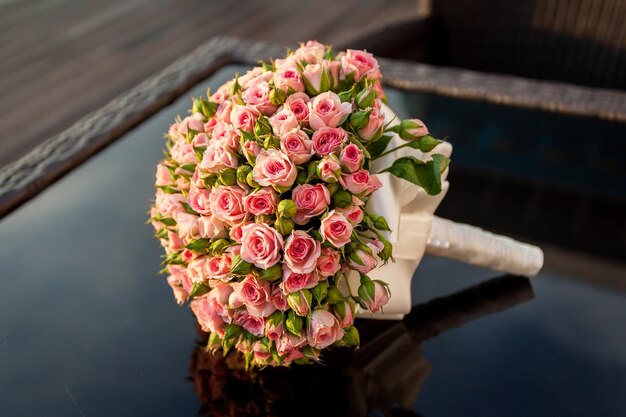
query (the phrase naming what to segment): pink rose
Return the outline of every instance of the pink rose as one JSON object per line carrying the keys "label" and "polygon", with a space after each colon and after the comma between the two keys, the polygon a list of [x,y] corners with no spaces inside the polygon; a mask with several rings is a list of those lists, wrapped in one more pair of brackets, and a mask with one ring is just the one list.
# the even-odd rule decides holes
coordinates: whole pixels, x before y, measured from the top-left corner
{"label": "pink rose", "polygon": [[317,283],[320,279],[313,273],[299,273],[292,271],[289,267],[285,266],[283,268],[283,274],[282,281],[280,285],[281,289],[285,295],[305,289],[313,288]]}
{"label": "pink rose", "polygon": [[200,133],[194,137],[191,143],[194,148],[196,147],[207,146],[210,140],[209,139],[208,135],[205,133]]}
{"label": "pink rose", "polygon": [[279,262],[281,259],[281,251],[283,248],[283,238],[276,230],[264,223],[253,223],[247,225],[242,228],[242,239],[241,256],[243,260],[253,264],[258,268],[267,269]]}
{"label": "pink rose", "polygon": [[191,184],[187,198],[189,204],[193,210],[201,214],[210,214],[210,197],[211,191],[207,189],[199,188],[194,184]]}
{"label": "pink rose", "polygon": [[341,57],[342,70],[342,74],[345,78],[349,73],[354,75],[355,82],[358,82],[361,78],[365,77],[370,80],[380,78],[379,66],[377,61],[372,54],[364,51],[347,49],[346,54]]}
{"label": "pink rose", "polygon": [[168,233],[168,241],[166,249],[171,253],[172,252],[176,252],[181,250],[185,248],[184,247],[185,243],[177,233],[168,230],[167,235]]}
{"label": "pink rose", "polygon": [[270,188],[262,188],[251,193],[243,198],[243,201],[245,210],[254,215],[268,215],[274,213],[278,204],[276,192]]}
{"label": "pink rose", "polygon": [[[182,141],[180,140],[185,141],[184,136],[182,136],[186,134],[186,130],[183,133],[183,128],[182,124],[178,123],[174,123],[169,127],[168,132],[168,134],[167,134],[170,139],[175,142]],[[185,125],[184,129],[186,129]]]}
{"label": "pink rose", "polygon": [[[219,120],[230,124],[230,116],[233,107],[233,103],[230,99],[219,104],[216,111],[215,116],[216,121]],[[205,126],[205,131],[209,133],[206,129],[206,123]]]}
{"label": "pink rose", "polygon": [[315,131],[312,136],[313,148],[317,154],[323,157],[328,155],[331,153],[339,153],[344,144],[348,141],[348,134],[344,129],[331,127],[322,127]]}
{"label": "pink rose", "polygon": [[170,218],[175,218],[175,215],[180,212],[184,212],[184,209],[181,203],[185,202],[185,197],[181,194],[168,194],[159,189],[156,193],[156,198],[155,205],[158,211],[163,217]]}
{"label": "pink rose", "polygon": [[329,90],[331,86],[330,73],[327,62],[322,61],[314,64],[309,64],[303,69],[302,76],[306,86],[307,92],[312,95],[316,95]]}
{"label": "pink rose", "polygon": [[321,246],[319,242],[302,230],[296,230],[285,240],[284,255],[284,262],[291,270],[297,273],[304,274],[309,273],[314,271],[316,267],[316,261],[321,253]]}
{"label": "pink rose", "polygon": [[341,266],[341,258],[340,253],[330,248],[322,248],[320,257],[317,260],[316,264],[317,272],[320,276],[327,277],[332,276],[340,270]]}
{"label": "pink rose", "polygon": [[182,123],[184,127],[183,128],[184,132],[187,133],[190,131],[194,131],[198,133],[204,133],[203,115],[199,113],[194,113],[194,115],[185,118]]}
{"label": "pink rose", "polygon": [[264,334],[265,320],[261,317],[252,315],[244,311],[239,311],[235,313],[233,318],[233,322],[238,325],[242,326],[245,330],[251,333],[256,336],[262,337]]}
{"label": "pink rose", "polygon": [[325,241],[329,241],[334,246],[338,248],[345,246],[346,244],[350,242],[353,228],[345,216],[333,210],[328,213],[328,214],[321,222],[320,232]]}
{"label": "pink rose", "polygon": [[274,133],[279,136],[283,136],[290,131],[299,127],[299,122],[294,113],[288,108],[282,106],[274,115],[270,117],[270,124]]}
{"label": "pink rose", "polygon": [[251,222],[244,222],[242,223],[236,224],[232,226],[229,232],[229,237],[234,241],[238,243],[242,242],[242,227],[248,224],[251,224]]}
{"label": "pink rose", "polygon": [[293,65],[286,65],[276,69],[273,75],[273,81],[275,86],[283,91],[287,92],[291,89],[296,92],[304,92],[304,83],[296,65],[292,64]]}
{"label": "pink rose", "polygon": [[367,274],[377,266],[377,260],[373,255],[366,252],[360,249],[358,249],[350,254],[349,264],[351,268],[356,270],[364,274]]}
{"label": "pink rose", "polygon": [[262,150],[257,157],[255,165],[253,169],[253,178],[260,186],[271,186],[283,188],[291,186],[295,181],[297,174],[296,166],[291,162],[286,154],[278,150],[270,148],[266,150]]}
{"label": "pink rose", "polygon": [[341,174],[341,165],[338,158],[334,154],[330,154],[319,161],[317,168],[317,173],[320,178],[324,181],[329,183],[336,182],[340,178]]}
{"label": "pink rose", "polygon": [[246,214],[243,204],[243,200],[244,190],[237,186],[219,186],[212,189],[210,199],[210,210],[215,217],[224,222],[232,225],[240,222],[245,218]]}
{"label": "pink rose", "polygon": [[368,188],[370,181],[370,176],[367,170],[362,169],[350,174],[345,174],[341,176],[340,182],[342,186],[350,192],[354,194],[360,194],[366,192]]}
{"label": "pink rose", "polygon": [[364,155],[357,145],[353,143],[350,143],[342,150],[339,159],[343,167],[346,171],[351,173],[356,171],[360,169],[363,163]]}
{"label": "pink rose", "polygon": [[331,345],[335,342],[342,339],[344,335],[344,333],[336,317],[328,311],[320,309],[313,311],[310,318],[310,322],[308,330],[308,341],[311,346],[319,349],[323,349]]}
{"label": "pink rose", "polygon": [[208,281],[208,272],[205,267],[209,259],[207,256],[201,256],[194,259],[189,263],[187,268],[189,276],[192,282],[197,283]]}
{"label": "pink rose", "polygon": [[203,158],[199,166],[204,171],[212,173],[218,173],[222,170],[228,168],[237,168],[239,162],[237,157],[225,143],[219,141],[213,140],[209,144],[203,155]]}
{"label": "pink rose", "polygon": [[172,288],[178,304],[182,304],[187,298],[192,289],[193,285],[185,267],[180,265],[170,265],[166,268],[170,274],[167,279],[168,283]]}
{"label": "pink rose", "polygon": [[213,117],[206,122],[204,126],[205,130],[205,131],[207,134],[211,134],[216,125],[219,120],[218,118],[214,117]]}
{"label": "pink rose", "polygon": [[270,88],[268,83],[264,81],[251,85],[248,89],[243,92],[242,97],[245,103],[249,106],[256,108],[260,112],[266,115],[271,115],[276,110],[276,106],[270,102]]}
{"label": "pink rose", "polygon": [[364,215],[363,210],[359,207],[353,204],[345,208],[336,208],[336,211],[344,215],[348,220],[351,224],[356,225],[360,223],[363,219]]}
{"label": "pink rose", "polygon": [[177,163],[181,165],[188,164],[193,164],[197,163],[195,151],[192,145],[188,143],[184,140],[179,140],[174,144],[170,150],[171,158]]}
{"label": "pink rose", "polygon": [[288,309],[288,305],[285,297],[283,293],[283,292],[279,286],[276,286],[273,290],[271,294],[271,301],[273,305],[274,305],[276,309],[284,312]]}
{"label": "pink rose", "polygon": [[377,140],[382,136],[384,128],[384,114],[380,111],[375,108],[370,108],[371,112],[367,123],[365,126],[358,130],[358,134],[364,141]]}
{"label": "pink rose", "polygon": [[204,268],[206,275],[209,279],[214,279],[223,281],[227,281],[231,278],[230,274],[232,262],[231,256],[227,253],[222,253],[224,254],[214,256],[205,261]]}
{"label": "pink rose", "polygon": [[382,187],[382,183],[378,177],[377,175],[370,175],[367,189],[366,194],[368,195],[381,188]]}
{"label": "pink rose", "polygon": [[309,107],[308,109],[309,96],[304,93],[294,93],[287,98],[284,104],[284,108],[290,110],[294,115],[301,125],[304,127],[308,126],[309,122]]}
{"label": "pink rose", "polygon": [[202,329],[206,332],[214,332],[222,336],[224,335],[224,331],[225,323],[229,321],[227,307],[228,300],[233,288],[229,285],[222,285],[214,288],[208,293],[200,297],[197,297],[190,302],[190,306],[196,317]]}
{"label": "pink rose", "polygon": [[249,133],[253,132],[256,121],[259,115],[259,111],[252,107],[240,105],[234,105],[230,115],[231,122],[234,127],[240,131],[244,131]]}
{"label": "pink rose", "polygon": [[294,164],[299,165],[303,164],[309,161],[313,154],[313,143],[305,132],[299,129],[294,129],[281,137],[281,149],[289,158]]}
{"label": "pink rose", "polygon": [[172,178],[169,170],[166,165],[161,163],[157,165],[156,180],[156,186],[163,186],[172,185],[174,182]]}
{"label": "pink rose", "polygon": [[352,105],[349,103],[342,103],[338,95],[329,91],[316,96],[309,104],[309,121],[310,125],[315,131],[323,127],[338,127],[352,111]]}
{"label": "pink rose", "polygon": [[209,101],[214,102],[218,104],[220,104],[231,97],[230,94],[232,86],[232,81],[229,81],[229,82],[219,87],[217,91],[209,98]]}
{"label": "pink rose", "polygon": [[367,294],[367,291],[363,291],[364,295],[361,299],[369,310],[374,313],[380,311],[382,307],[388,303],[390,295],[388,289],[386,285],[380,281],[376,280],[373,281],[374,287],[373,294]]}
{"label": "pink rose", "polygon": [[216,125],[213,131],[212,135],[212,139],[222,142],[229,149],[235,152],[239,149],[239,135],[232,125],[228,123],[220,121]]}
{"label": "pink rose", "polygon": [[278,353],[282,355],[288,353],[305,345],[307,341],[303,336],[298,337],[288,332],[284,332],[282,336],[276,341],[276,346]]}
{"label": "pink rose", "polygon": [[319,216],[327,209],[330,202],[330,194],[327,188],[322,184],[303,184],[295,187],[292,193],[292,199],[296,206],[297,210],[296,214],[293,218],[294,222],[300,225],[306,224],[311,218]]}
{"label": "pink rose", "polygon": [[182,212],[176,215],[176,220],[178,228],[178,233],[181,239],[186,243],[199,238],[200,234],[197,221],[199,218],[198,216]]}
{"label": "pink rose", "polygon": [[225,238],[227,235],[223,222],[216,217],[211,215],[204,215],[197,219],[197,224],[199,236],[206,239],[216,239]]}
{"label": "pink rose", "polygon": [[268,319],[265,326],[265,334],[269,340],[278,340],[282,336],[284,332],[284,328],[282,320],[276,323]]}
{"label": "pink rose", "polygon": [[294,52],[294,56],[297,60],[301,62],[303,61],[307,63],[315,63],[322,59],[324,55],[326,50],[326,46],[318,41],[310,40],[303,44]]}
{"label": "pink rose", "polygon": [[[244,75],[239,77],[238,80],[239,85],[244,89],[246,89],[254,83],[262,80],[258,79],[263,75],[264,71],[262,67],[257,66],[247,71]],[[271,72],[269,75],[271,76]],[[266,81],[268,80],[263,80]]]}
{"label": "pink rose", "polygon": [[233,282],[232,286],[237,296],[246,307],[250,315],[261,317],[266,317],[275,311],[275,307],[270,301],[270,283],[267,281],[262,281],[258,280],[252,276],[248,276],[243,281],[234,283]]}

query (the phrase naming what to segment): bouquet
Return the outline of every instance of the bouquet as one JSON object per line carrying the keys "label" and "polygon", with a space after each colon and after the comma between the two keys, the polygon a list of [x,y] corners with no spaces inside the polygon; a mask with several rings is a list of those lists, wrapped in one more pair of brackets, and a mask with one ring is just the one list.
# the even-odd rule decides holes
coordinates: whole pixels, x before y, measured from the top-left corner
{"label": "bouquet", "polygon": [[[156,196],[150,219],[165,250],[164,269],[179,304],[188,302],[202,329],[210,333],[207,348],[214,351],[236,349],[244,355],[248,366],[275,366],[318,361],[323,350],[333,346],[359,346],[359,332],[354,326],[355,307],[375,313],[381,311],[391,295],[387,283],[367,277],[374,268],[392,260],[392,246],[385,236],[389,229],[386,219],[367,209],[368,198],[383,185],[376,172],[370,172],[372,161],[404,146],[428,152],[442,142],[430,136],[425,125],[417,119],[389,122],[378,63],[370,53],[351,49],[336,55],[330,47],[311,40],[280,59],[263,63],[193,102],[190,115],[172,124],[166,136],[166,158],[156,166]],[[399,158],[383,171],[407,180],[433,194],[441,192],[441,174],[449,163],[444,155],[434,155],[426,162],[410,156]],[[356,273],[360,276],[358,289],[348,288],[347,275]],[[393,134],[405,140],[393,149],[387,149]]]}

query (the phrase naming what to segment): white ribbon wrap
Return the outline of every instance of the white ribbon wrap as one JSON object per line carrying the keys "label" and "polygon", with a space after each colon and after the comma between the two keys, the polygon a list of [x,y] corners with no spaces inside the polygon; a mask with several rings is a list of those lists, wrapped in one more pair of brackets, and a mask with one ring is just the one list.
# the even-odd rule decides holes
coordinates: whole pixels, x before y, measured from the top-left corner
{"label": "white ribbon wrap", "polygon": [[[543,264],[543,254],[540,248],[487,232],[475,227],[437,218],[434,213],[448,191],[447,170],[442,175],[442,192],[434,196],[428,195],[422,188],[388,173],[378,174],[383,186],[372,195],[367,205],[368,211],[385,217],[392,231],[385,234],[393,246],[393,256],[395,260],[377,268],[368,274],[372,279],[378,279],[388,283],[391,293],[390,301],[384,308],[384,313],[373,314],[357,307],[357,317],[400,320],[412,309],[411,284],[412,277],[424,254],[427,253],[515,275],[536,276]],[[377,172],[390,166],[398,158],[411,155],[425,161],[431,159],[431,154],[440,154],[450,157],[452,153],[452,145],[445,141],[427,154],[407,147],[391,153],[373,162],[371,172]],[[353,270],[348,277],[348,286],[342,288],[356,296],[360,281],[359,274]],[[399,122],[391,110],[383,105],[386,123],[393,125]],[[395,134],[389,145],[390,149],[406,143]]]}

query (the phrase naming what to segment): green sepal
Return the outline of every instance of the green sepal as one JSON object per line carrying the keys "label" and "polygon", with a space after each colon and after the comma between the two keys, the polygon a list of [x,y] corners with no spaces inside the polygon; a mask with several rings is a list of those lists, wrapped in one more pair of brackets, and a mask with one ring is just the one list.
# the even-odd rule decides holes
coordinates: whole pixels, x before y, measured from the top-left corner
{"label": "green sepal", "polygon": [[231,273],[234,275],[246,275],[252,272],[252,264],[243,260],[240,255],[236,255],[232,260]]}
{"label": "green sepal", "polygon": [[194,283],[192,289],[189,294],[188,298],[198,297],[203,295],[209,292],[211,289],[209,286],[203,283]]}
{"label": "green sepal", "polygon": [[300,337],[303,325],[303,319],[299,316],[292,310],[288,310],[287,317],[285,324],[288,331],[294,335]]}

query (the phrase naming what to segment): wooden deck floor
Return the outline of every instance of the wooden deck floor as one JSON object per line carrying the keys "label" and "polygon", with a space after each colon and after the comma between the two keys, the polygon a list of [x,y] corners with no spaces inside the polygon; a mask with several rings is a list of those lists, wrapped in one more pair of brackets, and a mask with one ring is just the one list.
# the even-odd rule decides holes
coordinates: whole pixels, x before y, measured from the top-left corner
{"label": "wooden deck floor", "polygon": [[0,167],[22,156],[39,143],[66,128],[82,116],[100,107],[120,93],[161,69],[215,35],[231,35],[292,45],[299,41],[314,39],[333,44],[341,44],[392,22],[417,16],[419,0],[319,0],[313,1],[241,0],[237,2],[210,0],[0,0]]}

